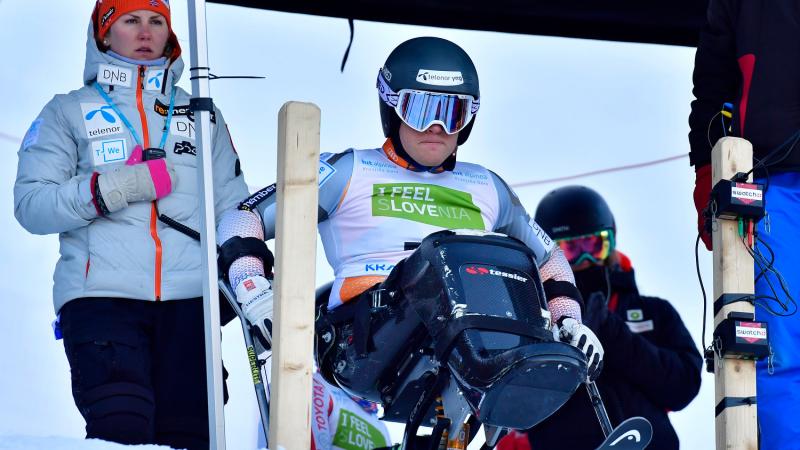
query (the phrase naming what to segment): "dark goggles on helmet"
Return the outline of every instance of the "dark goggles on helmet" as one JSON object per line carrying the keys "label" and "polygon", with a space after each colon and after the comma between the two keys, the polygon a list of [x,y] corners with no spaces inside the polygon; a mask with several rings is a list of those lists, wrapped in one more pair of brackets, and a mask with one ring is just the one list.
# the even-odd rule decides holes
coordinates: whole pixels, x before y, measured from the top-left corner
{"label": "dark goggles on helmet", "polygon": [[480,101],[470,95],[441,93],[409,89],[404,89],[394,92],[379,71],[377,86],[381,98],[383,102],[394,109],[403,122],[416,131],[423,132],[436,123],[441,125],[446,133],[452,135],[464,129],[470,122],[479,109]]}
{"label": "dark goggles on helmet", "polygon": [[603,261],[608,257],[615,246],[614,230],[603,230],[596,233],[563,239],[557,239],[556,241],[570,264],[575,265],[587,260],[597,263]]}

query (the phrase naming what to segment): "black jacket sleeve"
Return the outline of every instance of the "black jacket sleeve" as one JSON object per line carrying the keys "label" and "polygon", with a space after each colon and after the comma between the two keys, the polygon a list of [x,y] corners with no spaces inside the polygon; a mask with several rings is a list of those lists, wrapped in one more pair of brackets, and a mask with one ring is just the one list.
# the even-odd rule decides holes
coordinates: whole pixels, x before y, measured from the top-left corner
{"label": "black jacket sleeve", "polygon": [[702,359],[689,333],[677,312],[666,300],[650,297],[643,297],[643,301],[647,303],[647,310],[654,323],[654,330],[639,334],[632,332],[622,317],[612,313],[600,328],[598,336],[605,348],[604,371],[613,377],[626,380],[658,406],[668,410],[676,411],[686,407],[699,391],[701,378]]}
{"label": "black jacket sleeve", "polygon": [[721,111],[723,103],[735,101],[741,85],[741,73],[738,66],[736,54],[735,19],[739,0],[710,0],[707,16],[707,23],[701,33],[696,55],[693,76],[693,93],[696,99],[691,104],[691,112],[689,118],[690,164],[699,167],[710,163],[711,149],[718,139],[724,135],[720,116],[715,116]]}

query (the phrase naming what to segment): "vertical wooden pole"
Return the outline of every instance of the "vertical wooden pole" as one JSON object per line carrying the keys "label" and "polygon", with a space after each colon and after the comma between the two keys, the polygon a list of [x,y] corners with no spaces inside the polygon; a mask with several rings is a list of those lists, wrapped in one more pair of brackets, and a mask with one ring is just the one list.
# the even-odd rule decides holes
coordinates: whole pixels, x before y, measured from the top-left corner
{"label": "vertical wooden pole", "polygon": [[[754,260],[747,252],[739,236],[737,220],[717,219],[713,232],[714,299],[718,299],[723,293],[750,294],[754,293]],[[728,406],[720,411],[716,418],[716,450],[758,450],[757,419],[757,405],[748,405]],[[714,361],[717,411],[724,405],[725,399],[753,397],[756,395],[756,370],[754,361],[730,358],[720,359],[717,354]],[[726,137],[719,140],[712,151],[712,176],[714,185],[722,178],[729,179],[739,172],[748,172],[752,167],[752,144],[741,138]],[[754,313],[754,306],[747,302],[736,302],[724,306],[714,318],[715,327],[732,312]]]}
{"label": "vertical wooden pole", "polygon": [[320,110],[315,104],[287,101],[279,111],[278,156],[275,286],[275,304],[273,334],[273,352],[269,443],[272,450],[310,449],[310,406],[312,390],[315,272],[316,259],[320,125]]}

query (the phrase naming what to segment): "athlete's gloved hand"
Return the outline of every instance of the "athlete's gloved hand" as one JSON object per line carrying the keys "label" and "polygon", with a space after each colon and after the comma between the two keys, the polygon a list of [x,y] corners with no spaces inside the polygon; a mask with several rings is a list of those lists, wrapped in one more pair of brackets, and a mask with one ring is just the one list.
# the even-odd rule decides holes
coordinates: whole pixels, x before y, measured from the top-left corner
{"label": "athlete's gloved hand", "polygon": [[235,291],[237,301],[241,304],[243,314],[251,325],[253,330],[256,343],[256,350],[259,354],[271,348],[271,341],[273,310],[273,291],[269,280],[262,276],[251,276],[243,280],[236,286]]}
{"label": "athlete's gloved hand", "polygon": [[698,230],[702,240],[708,250],[713,250],[711,233],[710,218],[705,215],[705,210],[709,202],[712,183],[711,165],[707,164],[696,168],[696,178],[693,196],[694,201],[697,212]]}
{"label": "athlete's gloved hand", "polygon": [[602,369],[602,364],[604,352],[603,348],[599,340],[589,328],[571,317],[562,317],[557,324],[553,326],[553,332],[555,339],[568,343],[576,347],[586,355],[587,360],[588,372],[587,381],[594,381],[599,375]]}
{"label": "athlete's gloved hand", "polygon": [[146,161],[142,161],[142,146],[137,146],[125,165],[117,167],[112,170],[99,175],[97,181],[97,188],[107,211],[112,213],[127,207],[129,203],[144,201],[151,201],[160,199],[168,195],[172,190],[175,178],[175,172],[167,160],[163,158]]}

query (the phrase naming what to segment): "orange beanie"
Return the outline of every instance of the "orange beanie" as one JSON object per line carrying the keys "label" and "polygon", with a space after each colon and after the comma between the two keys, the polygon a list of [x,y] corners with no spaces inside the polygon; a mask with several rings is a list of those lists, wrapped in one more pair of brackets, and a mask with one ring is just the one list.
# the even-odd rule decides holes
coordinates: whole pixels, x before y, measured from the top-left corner
{"label": "orange beanie", "polygon": [[99,44],[108,32],[111,27],[116,20],[125,14],[139,10],[147,10],[155,12],[163,16],[170,31],[169,46],[172,50],[170,57],[173,59],[180,55],[180,47],[176,36],[172,30],[170,8],[168,0],[97,0],[92,16],[95,32],[95,36]]}

